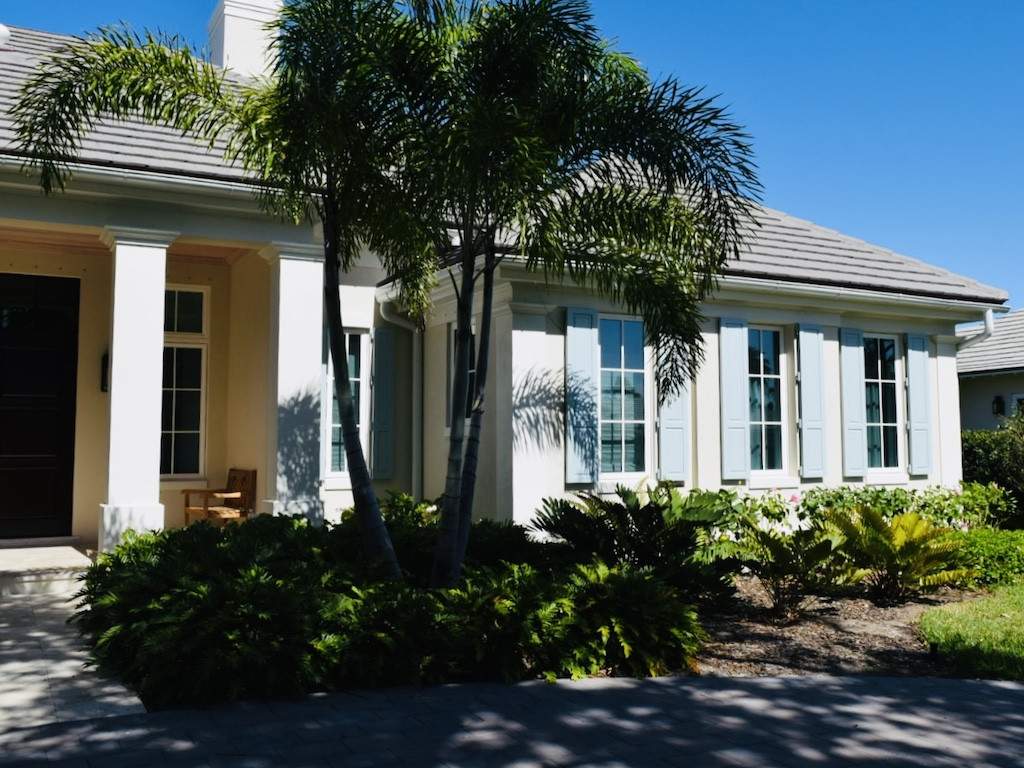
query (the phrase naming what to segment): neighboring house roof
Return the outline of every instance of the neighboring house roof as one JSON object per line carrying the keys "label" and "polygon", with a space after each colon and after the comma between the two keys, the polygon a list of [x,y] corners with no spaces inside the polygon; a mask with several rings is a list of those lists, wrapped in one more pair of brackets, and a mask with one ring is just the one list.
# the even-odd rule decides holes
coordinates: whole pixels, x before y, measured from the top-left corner
{"label": "neighboring house roof", "polygon": [[[1017,309],[995,320],[993,333],[990,337],[969,346],[959,352],[957,358],[957,366],[959,374],[973,374],[1006,372],[1024,369],[1024,309]],[[963,332],[978,333],[977,328],[972,328]]]}
{"label": "neighboring house roof", "polygon": [[[760,206],[754,213],[759,226],[749,232],[741,258],[730,262],[726,270],[729,275],[975,301],[1001,304],[1007,300],[1006,292],[804,220]],[[244,173],[238,166],[226,164],[220,147],[210,148],[177,132],[138,121],[107,121],[99,121],[81,145],[80,160],[83,164],[171,174],[228,181],[243,181]],[[75,38],[12,26],[10,42],[0,50],[0,156],[15,154],[14,131],[10,113],[20,88],[41,59]]]}

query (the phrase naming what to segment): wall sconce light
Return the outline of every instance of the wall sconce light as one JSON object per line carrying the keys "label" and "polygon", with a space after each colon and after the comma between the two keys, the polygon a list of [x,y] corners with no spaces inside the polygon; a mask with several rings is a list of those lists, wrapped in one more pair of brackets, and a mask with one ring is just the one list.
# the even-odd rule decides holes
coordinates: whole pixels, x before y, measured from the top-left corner
{"label": "wall sconce light", "polygon": [[100,391],[104,393],[109,392],[109,374],[110,356],[109,351],[103,353],[101,360]]}
{"label": "wall sconce light", "polygon": [[1005,415],[1005,403],[1004,399],[1001,395],[997,395],[993,398],[992,405],[992,414],[1000,416]]}

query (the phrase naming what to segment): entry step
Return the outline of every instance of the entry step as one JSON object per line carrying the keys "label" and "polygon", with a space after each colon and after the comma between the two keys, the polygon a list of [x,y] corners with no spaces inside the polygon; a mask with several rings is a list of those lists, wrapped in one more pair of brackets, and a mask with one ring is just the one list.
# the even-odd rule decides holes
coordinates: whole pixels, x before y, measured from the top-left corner
{"label": "entry step", "polygon": [[31,594],[73,594],[79,590],[79,579],[92,562],[84,552],[71,545],[48,546],[0,547],[0,596]]}

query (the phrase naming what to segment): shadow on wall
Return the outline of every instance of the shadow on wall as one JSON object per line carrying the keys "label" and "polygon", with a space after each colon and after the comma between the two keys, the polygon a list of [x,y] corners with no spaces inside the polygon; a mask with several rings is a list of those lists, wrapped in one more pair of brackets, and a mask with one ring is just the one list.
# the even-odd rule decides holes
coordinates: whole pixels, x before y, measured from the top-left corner
{"label": "shadow on wall", "polygon": [[[585,455],[597,455],[597,404],[592,388],[577,374],[570,374],[566,383],[564,372],[533,367],[517,381],[513,390],[513,444],[516,449],[560,450],[564,443],[566,421],[580,443],[581,452]],[[575,405],[570,413],[566,413],[566,396]]]}
{"label": "shadow on wall", "polygon": [[320,464],[320,394],[308,391],[292,397],[278,407],[278,449],[277,498],[282,502],[278,511],[282,514],[306,516],[310,521],[318,524],[324,521],[323,506],[319,498]]}

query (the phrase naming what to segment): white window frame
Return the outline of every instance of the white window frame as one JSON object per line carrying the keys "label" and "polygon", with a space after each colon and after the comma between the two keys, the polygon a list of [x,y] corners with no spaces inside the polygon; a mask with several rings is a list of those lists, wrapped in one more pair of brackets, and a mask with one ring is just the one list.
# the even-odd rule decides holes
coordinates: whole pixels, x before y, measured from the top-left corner
{"label": "white window frame", "polygon": [[655,405],[654,356],[653,349],[646,341],[646,330],[645,328],[644,362],[644,464],[643,470],[631,472],[605,472],[600,469],[601,461],[602,394],[601,385],[600,324],[602,320],[631,321],[644,322],[642,317],[633,315],[610,313],[598,313],[598,340],[595,346],[595,369],[597,373],[597,436],[598,486],[601,493],[613,492],[617,485],[635,486],[647,479],[653,478],[656,459],[655,452],[656,437],[655,432],[656,414]]}
{"label": "white window frame", "polygon": [[[196,348],[201,350],[201,376],[198,473],[160,474],[161,482],[171,482],[183,480],[206,480],[207,428],[208,376],[210,339],[211,286],[173,283],[166,283],[165,291],[189,292],[202,294],[202,329],[201,333],[179,332],[164,332],[163,348]],[[161,423],[161,442],[164,431]]]}
{"label": "white window frame", "polygon": [[[894,365],[896,400],[896,434],[897,462],[895,466],[872,467],[869,463],[868,442],[868,429],[874,425],[886,424],[886,422],[867,422],[865,392],[865,473],[864,483],[869,484],[885,484],[889,482],[905,482],[908,478],[906,432],[907,428],[906,413],[906,388],[904,346],[898,334],[875,332],[863,332],[863,344],[869,339],[890,340],[894,342]],[[870,382],[889,381],[870,377],[867,369],[861,385],[865,386]],[[880,418],[884,410],[880,388],[879,397]],[[884,432],[882,438],[883,462],[884,464]]]}
{"label": "white window frame", "polygon": [[[351,490],[352,485],[347,465],[345,470],[333,470],[331,464],[331,451],[333,419],[333,370],[330,359],[326,328],[322,365],[320,402],[321,404],[321,449],[320,453],[321,485],[325,490]],[[347,327],[343,329],[347,351],[349,335],[360,334],[361,369],[359,378],[360,386],[359,421],[360,441],[363,447],[364,455],[368,455],[369,445],[372,387],[372,332],[370,328]]]}
{"label": "white window frame", "polygon": [[[794,480],[790,446],[794,426],[791,422],[792,407],[790,403],[790,396],[793,385],[790,348],[791,340],[786,327],[775,325],[750,323],[747,331],[770,331],[779,333],[779,380],[781,449],[782,467],[777,469],[754,469],[750,466],[749,488],[766,488],[787,487],[793,484]],[[748,430],[754,424],[749,419],[749,381],[752,375],[749,369],[749,340],[744,374],[747,396]],[[762,396],[762,417],[764,412],[764,405]],[[763,378],[762,374],[757,375]]]}

